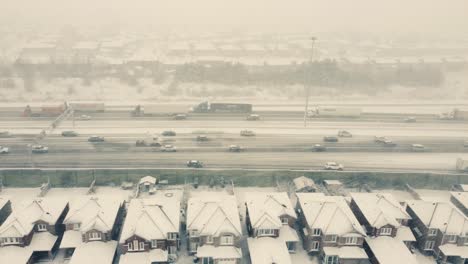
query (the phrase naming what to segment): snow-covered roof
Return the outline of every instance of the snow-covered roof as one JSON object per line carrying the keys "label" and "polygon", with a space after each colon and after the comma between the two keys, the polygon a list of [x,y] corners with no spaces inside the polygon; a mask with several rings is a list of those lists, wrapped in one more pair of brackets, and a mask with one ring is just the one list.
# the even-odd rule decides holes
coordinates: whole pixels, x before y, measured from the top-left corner
{"label": "snow-covered roof", "polygon": [[440,251],[446,256],[459,256],[462,258],[468,258],[468,251],[466,246],[458,246],[455,244],[448,244],[449,243],[439,246]]}
{"label": "snow-covered roof", "polygon": [[297,242],[299,241],[299,237],[295,229],[291,227],[288,225],[284,225],[280,228],[279,235],[279,239],[280,239],[285,242]]}
{"label": "snow-covered roof", "polygon": [[0,196],[0,211],[10,200],[10,198],[6,196]]}
{"label": "snow-covered roof", "polygon": [[223,232],[230,233],[238,236],[242,234],[242,232],[236,198],[225,193],[217,192],[208,192],[205,194],[199,194],[195,197],[190,198],[188,201],[187,224],[187,230],[197,230],[202,235],[208,235],[217,236]]}
{"label": "snow-covered roof", "polygon": [[416,239],[413,234],[410,228],[406,226],[400,226],[402,227],[398,228],[397,233],[395,237],[395,239],[397,239],[404,242],[409,241],[413,242],[417,240]]}
{"label": "snow-covered roof", "polygon": [[97,230],[103,232],[107,232],[112,230],[114,224],[121,205],[122,205],[123,201],[116,200],[115,198],[80,197],[70,203],[70,210],[65,219],[63,224],[81,224],[80,228],[81,232],[86,232],[90,230]]}
{"label": "snow-covered roof", "polygon": [[145,252],[134,252],[121,255],[120,258],[119,264],[128,264],[159,263],[166,263],[168,260],[168,252],[164,250],[158,249],[152,249],[152,250]]}
{"label": "snow-covered roof", "polygon": [[76,248],[70,261],[69,264],[97,263],[102,264],[111,264],[113,261],[117,246],[117,241],[110,241],[106,242],[98,241],[91,242],[85,243],[80,244],[80,246]]}
{"label": "snow-covered roof", "polygon": [[316,189],[315,182],[311,179],[307,177],[303,176],[301,176],[294,179],[293,182],[296,190],[300,190],[306,188],[311,188]]}
{"label": "snow-covered roof", "polygon": [[120,242],[123,243],[129,238],[134,235],[148,240],[157,239],[166,239],[169,232],[170,233],[178,233],[180,224],[180,213],[181,193],[178,189],[168,192],[167,190],[166,194],[170,193],[174,195],[165,195],[161,192],[153,198],[149,199],[133,199],[130,203],[124,225],[122,231]]}
{"label": "snow-covered roof", "polygon": [[395,227],[400,227],[398,220],[403,219],[410,219],[410,217],[403,207],[399,203],[391,194],[387,193],[351,193],[351,197],[359,208],[362,213],[371,226],[378,228],[380,228],[386,225],[391,225]]}
{"label": "snow-covered roof", "polygon": [[341,247],[324,247],[323,250],[325,255],[330,256],[339,256],[340,259],[368,259],[368,257],[363,248],[358,247],[354,246],[345,246]]}
{"label": "snow-covered roof", "polygon": [[216,259],[235,258],[242,258],[242,250],[239,248],[232,246],[221,246],[217,247],[210,245],[204,245],[200,247],[198,247],[196,255],[200,258],[205,257],[211,257],[216,260]]}
{"label": "snow-covered roof", "polygon": [[365,232],[352,212],[345,200],[343,196],[326,196],[322,193],[297,193],[298,201],[307,222],[310,228],[316,228],[321,229],[322,233],[327,234],[341,235],[354,233],[365,236]]}
{"label": "snow-covered roof", "polygon": [[406,264],[417,264],[418,262],[413,254],[409,250],[405,244],[401,241],[387,236],[380,236],[375,238],[366,238],[366,242],[373,253],[378,263],[385,264],[405,263]]}
{"label": "snow-covered roof", "polygon": [[278,264],[292,264],[291,258],[285,243],[280,239],[269,237],[260,237],[258,238],[248,238],[248,246],[250,254],[250,259],[252,264],[269,264],[273,263]]}
{"label": "snow-covered roof", "polygon": [[155,177],[151,176],[146,176],[142,178],[141,178],[139,182],[139,184],[143,184],[147,183],[150,184],[154,184],[152,185],[156,184],[156,180],[157,181]]}
{"label": "snow-covered roof", "polygon": [[58,237],[48,232],[37,232],[39,233],[35,233],[28,248],[35,252],[44,251],[52,251],[52,249],[56,242],[58,238]]}
{"label": "snow-covered roof", "polygon": [[82,242],[82,235],[80,231],[70,230],[66,230],[68,231],[65,231],[61,242],[60,244],[60,248],[77,248]]}
{"label": "snow-covered roof", "polygon": [[451,192],[451,197],[457,201],[466,208],[468,208],[468,192]]}
{"label": "snow-covered roof", "polygon": [[245,194],[245,202],[248,210],[251,223],[253,228],[280,228],[282,225],[280,217],[284,215],[291,216],[289,217],[297,218],[296,214],[289,198],[286,192],[273,192],[269,193],[263,192],[253,192]]}
{"label": "snow-covered roof", "polygon": [[51,225],[55,224],[67,205],[67,201],[63,199],[43,199],[41,198],[26,202],[19,206],[6,220],[0,228],[0,237],[21,237],[29,234],[33,230],[35,222],[42,221]]}
{"label": "snow-covered roof", "polygon": [[19,264],[23,264],[28,263],[28,262],[31,257],[33,252],[32,251],[29,247],[23,247],[10,246],[6,247],[0,247],[0,263]]}
{"label": "snow-covered roof", "polygon": [[410,207],[426,227],[431,228],[436,228],[442,231],[443,233],[448,234],[464,235],[464,234],[468,233],[468,218],[458,209],[452,204],[448,202],[436,202],[420,200],[411,200],[407,201],[408,207]]}

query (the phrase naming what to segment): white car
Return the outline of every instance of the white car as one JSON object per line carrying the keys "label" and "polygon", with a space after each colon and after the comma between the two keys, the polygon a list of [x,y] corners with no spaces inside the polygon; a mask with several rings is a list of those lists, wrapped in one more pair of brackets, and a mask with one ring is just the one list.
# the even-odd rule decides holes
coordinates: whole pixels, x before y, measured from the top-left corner
{"label": "white car", "polygon": [[169,145],[164,145],[161,149],[162,152],[176,152],[177,150],[175,146],[171,145],[167,144]]}
{"label": "white car", "polygon": [[48,153],[48,147],[41,145],[33,145],[31,148],[32,153]]}
{"label": "white car", "polygon": [[352,137],[352,134],[349,132],[345,130],[341,130],[339,131],[338,132],[338,137]]}
{"label": "white car", "polygon": [[338,170],[340,171],[344,169],[344,166],[341,164],[339,164],[335,162],[327,162],[324,167],[325,170]]}
{"label": "white car", "polygon": [[9,148],[0,146],[0,154],[8,154],[9,152]]}
{"label": "white car", "polygon": [[87,115],[82,115],[78,117],[78,120],[91,120],[91,116]]}

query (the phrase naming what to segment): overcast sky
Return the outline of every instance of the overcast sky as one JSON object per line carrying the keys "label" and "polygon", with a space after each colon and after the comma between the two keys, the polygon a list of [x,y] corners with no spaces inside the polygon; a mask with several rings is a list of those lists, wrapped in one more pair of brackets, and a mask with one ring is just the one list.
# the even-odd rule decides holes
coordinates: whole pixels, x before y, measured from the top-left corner
{"label": "overcast sky", "polygon": [[47,23],[79,25],[84,24],[143,24],[181,26],[202,29],[223,28],[227,29],[253,27],[259,29],[304,29],[316,31],[341,31],[408,32],[434,33],[441,32],[461,32],[465,35],[468,31],[468,0],[288,0],[131,0],[0,0],[7,3],[1,3],[0,19],[11,21],[33,23]]}

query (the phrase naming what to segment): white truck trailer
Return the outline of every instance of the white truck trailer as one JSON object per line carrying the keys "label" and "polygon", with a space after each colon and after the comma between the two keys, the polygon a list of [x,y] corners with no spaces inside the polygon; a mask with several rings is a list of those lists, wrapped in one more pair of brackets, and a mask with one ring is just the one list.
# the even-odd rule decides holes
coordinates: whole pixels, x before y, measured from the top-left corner
{"label": "white truck trailer", "polygon": [[362,114],[362,110],[361,108],[353,107],[317,107],[314,109],[309,111],[308,116],[311,117],[358,117]]}

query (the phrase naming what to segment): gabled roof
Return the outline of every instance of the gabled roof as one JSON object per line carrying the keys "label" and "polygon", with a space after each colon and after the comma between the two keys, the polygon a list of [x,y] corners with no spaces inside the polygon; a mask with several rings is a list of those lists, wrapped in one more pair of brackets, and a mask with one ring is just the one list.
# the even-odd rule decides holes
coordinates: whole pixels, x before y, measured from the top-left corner
{"label": "gabled roof", "polygon": [[468,192],[451,192],[451,197],[457,201],[463,206],[466,208],[468,208]]}
{"label": "gabled roof", "polygon": [[29,234],[33,230],[35,222],[41,221],[51,225],[55,224],[69,202],[62,199],[52,199],[35,199],[24,203],[9,216],[0,228],[0,237],[11,236],[21,237]]}
{"label": "gabled roof", "polygon": [[351,197],[359,208],[362,213],[371,226],[378,228],[380,228],[386,225],[391,225],[396,227],[400,226],[398,219],[410,219],[409,214],[405,210],[393,196],[393,195],[386,193],[351,193]]}
{"label": "gabled roof", "polygon": [[114,224],[121,205],[124,202],[110,198],[84,197],[86,198],[81,197],[70,203],[70,210],[65,219],[63,224],[71,224],[80,223],[81,227],[80,228],[83,233],[93,229],[103,232],[107,232],[112,230]]}
{"label": "gabled roof", "polygon": [[449,202],[436,202],[420,200],[413,200],[407,201],[408,207],[410,207],[416,215],[422,222],[426,227],[431,228],[436,228],[442,231],[441,232],[449,234],[464,235],[468,233],[468,218],[464,216],[462,212]]}
{"label": "gabled roof", "polygon": [[152,184],[156,184],[157,179],[155,177],[151,176],[146,176],[142,178],[141,178],[139,182],[139,184],[148,183]]}
{"label": "gabled roof", "polygon": [[322,233],[327,234],[342,235],[355,233],[366,237],[365,232],[352,212],[345,200],[343,196],[326,196],[322,193],[298,193],[297,195],[299,203],[308,225],[312,229],[316,228],[321,229]]}
{"label": "gabled roof", "polygon": [[247,193],[245,197],[246,206],[247,206],[249,213],[250,220],[252,224],[253,228],[258,228],[263,226],[263,224],[268,223],[272,224],[276,226],[276,228],[280,228],[282,225],[280,218],[280,216],[287,215],[293,218],[297,218],[296,214],[287,193],[283,192],[275,192],[267,193],[258,192],[254,193]]}
{"label": "gabled roof", "polygon": [[269,237],[262,237],[258,238],[248,238],[248,246],[250,254],[251,264],[269,264],[273,263],[282,264],[292,264],[291,257],[285,244],[283,240],[275,238]]}
{"label": "gabled roof", "polygon": [[124,243],[129,238],[135,235],[147,240],[160,239],[166,239],[168,233],[178,233],[180,224],[180,195],[177,196],[167,197],[163,195],[159,195],[154,198],[148,199],[134,199],[130,202],[126,219],[122,231],[120,243]]}
{"label": "gabled roof", "polygon": [[188,202],[187,223],[187,230],[198,230],[199,233],[203,235],[208,235],[217,236],[224,232],[231,233],[237,235],[241,235],[242,231],[239,218],[239,214],[237,206],[237,202],[236,197],[222,193],[209,192],[209,195],[198,195],[200,196],[190,198]]}

